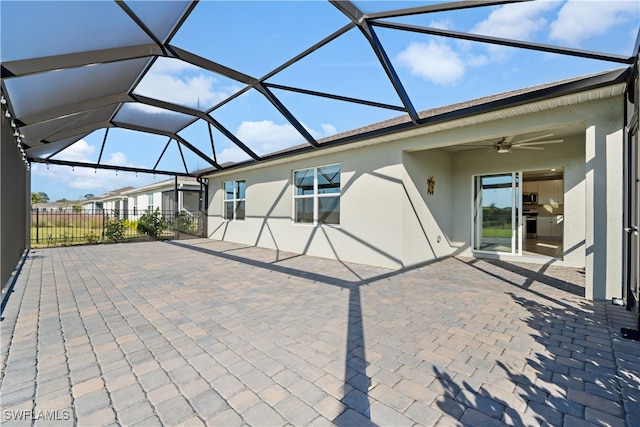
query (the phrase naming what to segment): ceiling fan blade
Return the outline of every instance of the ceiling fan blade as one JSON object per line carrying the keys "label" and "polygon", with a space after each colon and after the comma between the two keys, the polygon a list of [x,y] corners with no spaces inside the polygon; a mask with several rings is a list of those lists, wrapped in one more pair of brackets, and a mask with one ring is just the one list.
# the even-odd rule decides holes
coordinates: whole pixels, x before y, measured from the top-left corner
{"label": "ceiling fan blade", "polygon": [[482,151],[487,149],[491,147],[485,146],[475,146],[471,148],[461,147],[460,147],[455,151],[461,153],[465,152]]}
{"label": "ceiling fan blade", "polygon": [[515,143],[520,143],[533,141],[550,137],[554,135],[555,134],[551,133],[549,134],[541,135],[520,140]]}
{"label": "ceiling fan blade", "polygon": [[541,151],[539,150],[544,150],[544,147],[528,146],[522,146],[516,145],[511,148],[517,149],[534,150]]}
{"label": "ceiling fan blade", "polygon": [[512,145],[515,146],[529,146],[536,145],[551,144],[560,143],[564,141],[563,139],[559,139],[555,140],[552,140],[540,141],[524,143],[519,142]]}

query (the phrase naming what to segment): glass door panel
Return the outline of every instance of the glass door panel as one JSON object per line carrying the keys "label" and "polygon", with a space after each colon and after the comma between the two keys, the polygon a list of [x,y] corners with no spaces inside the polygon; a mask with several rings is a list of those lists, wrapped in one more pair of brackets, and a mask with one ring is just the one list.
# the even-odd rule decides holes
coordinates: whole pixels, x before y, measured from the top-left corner
{"label": "glass door panel", "polygon": [[482,176],[477,176],[475,181],[474,220],[474,249],[482,251],[509,253],[519,253],[521,246],[521,216],[519,207],[521,202],[520,193],[520,173],[503,174]]}

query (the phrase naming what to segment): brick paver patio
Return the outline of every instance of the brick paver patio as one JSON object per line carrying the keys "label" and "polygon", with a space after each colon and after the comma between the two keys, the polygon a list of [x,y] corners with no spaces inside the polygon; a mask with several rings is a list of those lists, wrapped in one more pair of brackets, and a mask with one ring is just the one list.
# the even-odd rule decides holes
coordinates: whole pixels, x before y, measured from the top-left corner
{"label": "brick paver patio", "polygon": [[28,257],[2,319],[2,383],[0,387],[3,425],[281,425],[467,425],[640,426],[640,343],[620,338],[620,327],[633,327],[630,313],[612,304],[587,302],[581,295],[584,281],[579,271],[563,268],[452,258],[400,272],[202,239],[188,241],[122,244],[33,250]]}

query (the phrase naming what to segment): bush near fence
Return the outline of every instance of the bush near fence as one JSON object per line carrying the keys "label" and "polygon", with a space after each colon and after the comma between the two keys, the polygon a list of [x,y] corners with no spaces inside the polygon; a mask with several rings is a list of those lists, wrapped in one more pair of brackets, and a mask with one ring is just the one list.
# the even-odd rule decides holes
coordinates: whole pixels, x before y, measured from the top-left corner
{"label": "bush near fence", "polygon": [[[67,210],[47,211],[31,210],[31,247],[64,246],[75,244],[102,243],[150,240],[154,238],[138,231],[139,220],[145,212],[140,211],[102,210],[92,212]],[[201,234],[199,228],[199,214],[193,214],[182,210],[177,217],[179,232],[197,235]],[[159,211],[167,226],[158,234],[157,238],[166,239],[173,239],[178,237],[176,230],[176,213],[172,211]]]}

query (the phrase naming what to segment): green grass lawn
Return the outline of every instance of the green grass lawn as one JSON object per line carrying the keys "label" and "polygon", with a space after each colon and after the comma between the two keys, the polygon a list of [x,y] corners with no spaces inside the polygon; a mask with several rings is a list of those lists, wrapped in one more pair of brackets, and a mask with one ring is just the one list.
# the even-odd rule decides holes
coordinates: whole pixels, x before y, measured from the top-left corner
{"label": "green grass lawn", "polygon": [[501,238],[509,238],[512,236],[512,232],[511,228],[483,228],[482,232],[482,236],[485,237],[492,238],[490,237]]}
{"label": "green grass lawn", "polygon": [[[61,246],[103,242],[110,241],[102,236],[103,231],[102,227],[98,228],[78,227],[70,227],[51,226],[47,227],[32,227],[30,236],[31,238],[31,247]],[[128,228],[125,233],[124,240],[133,240],[143,238],[147,237],[140,234],[135,230]]]}

